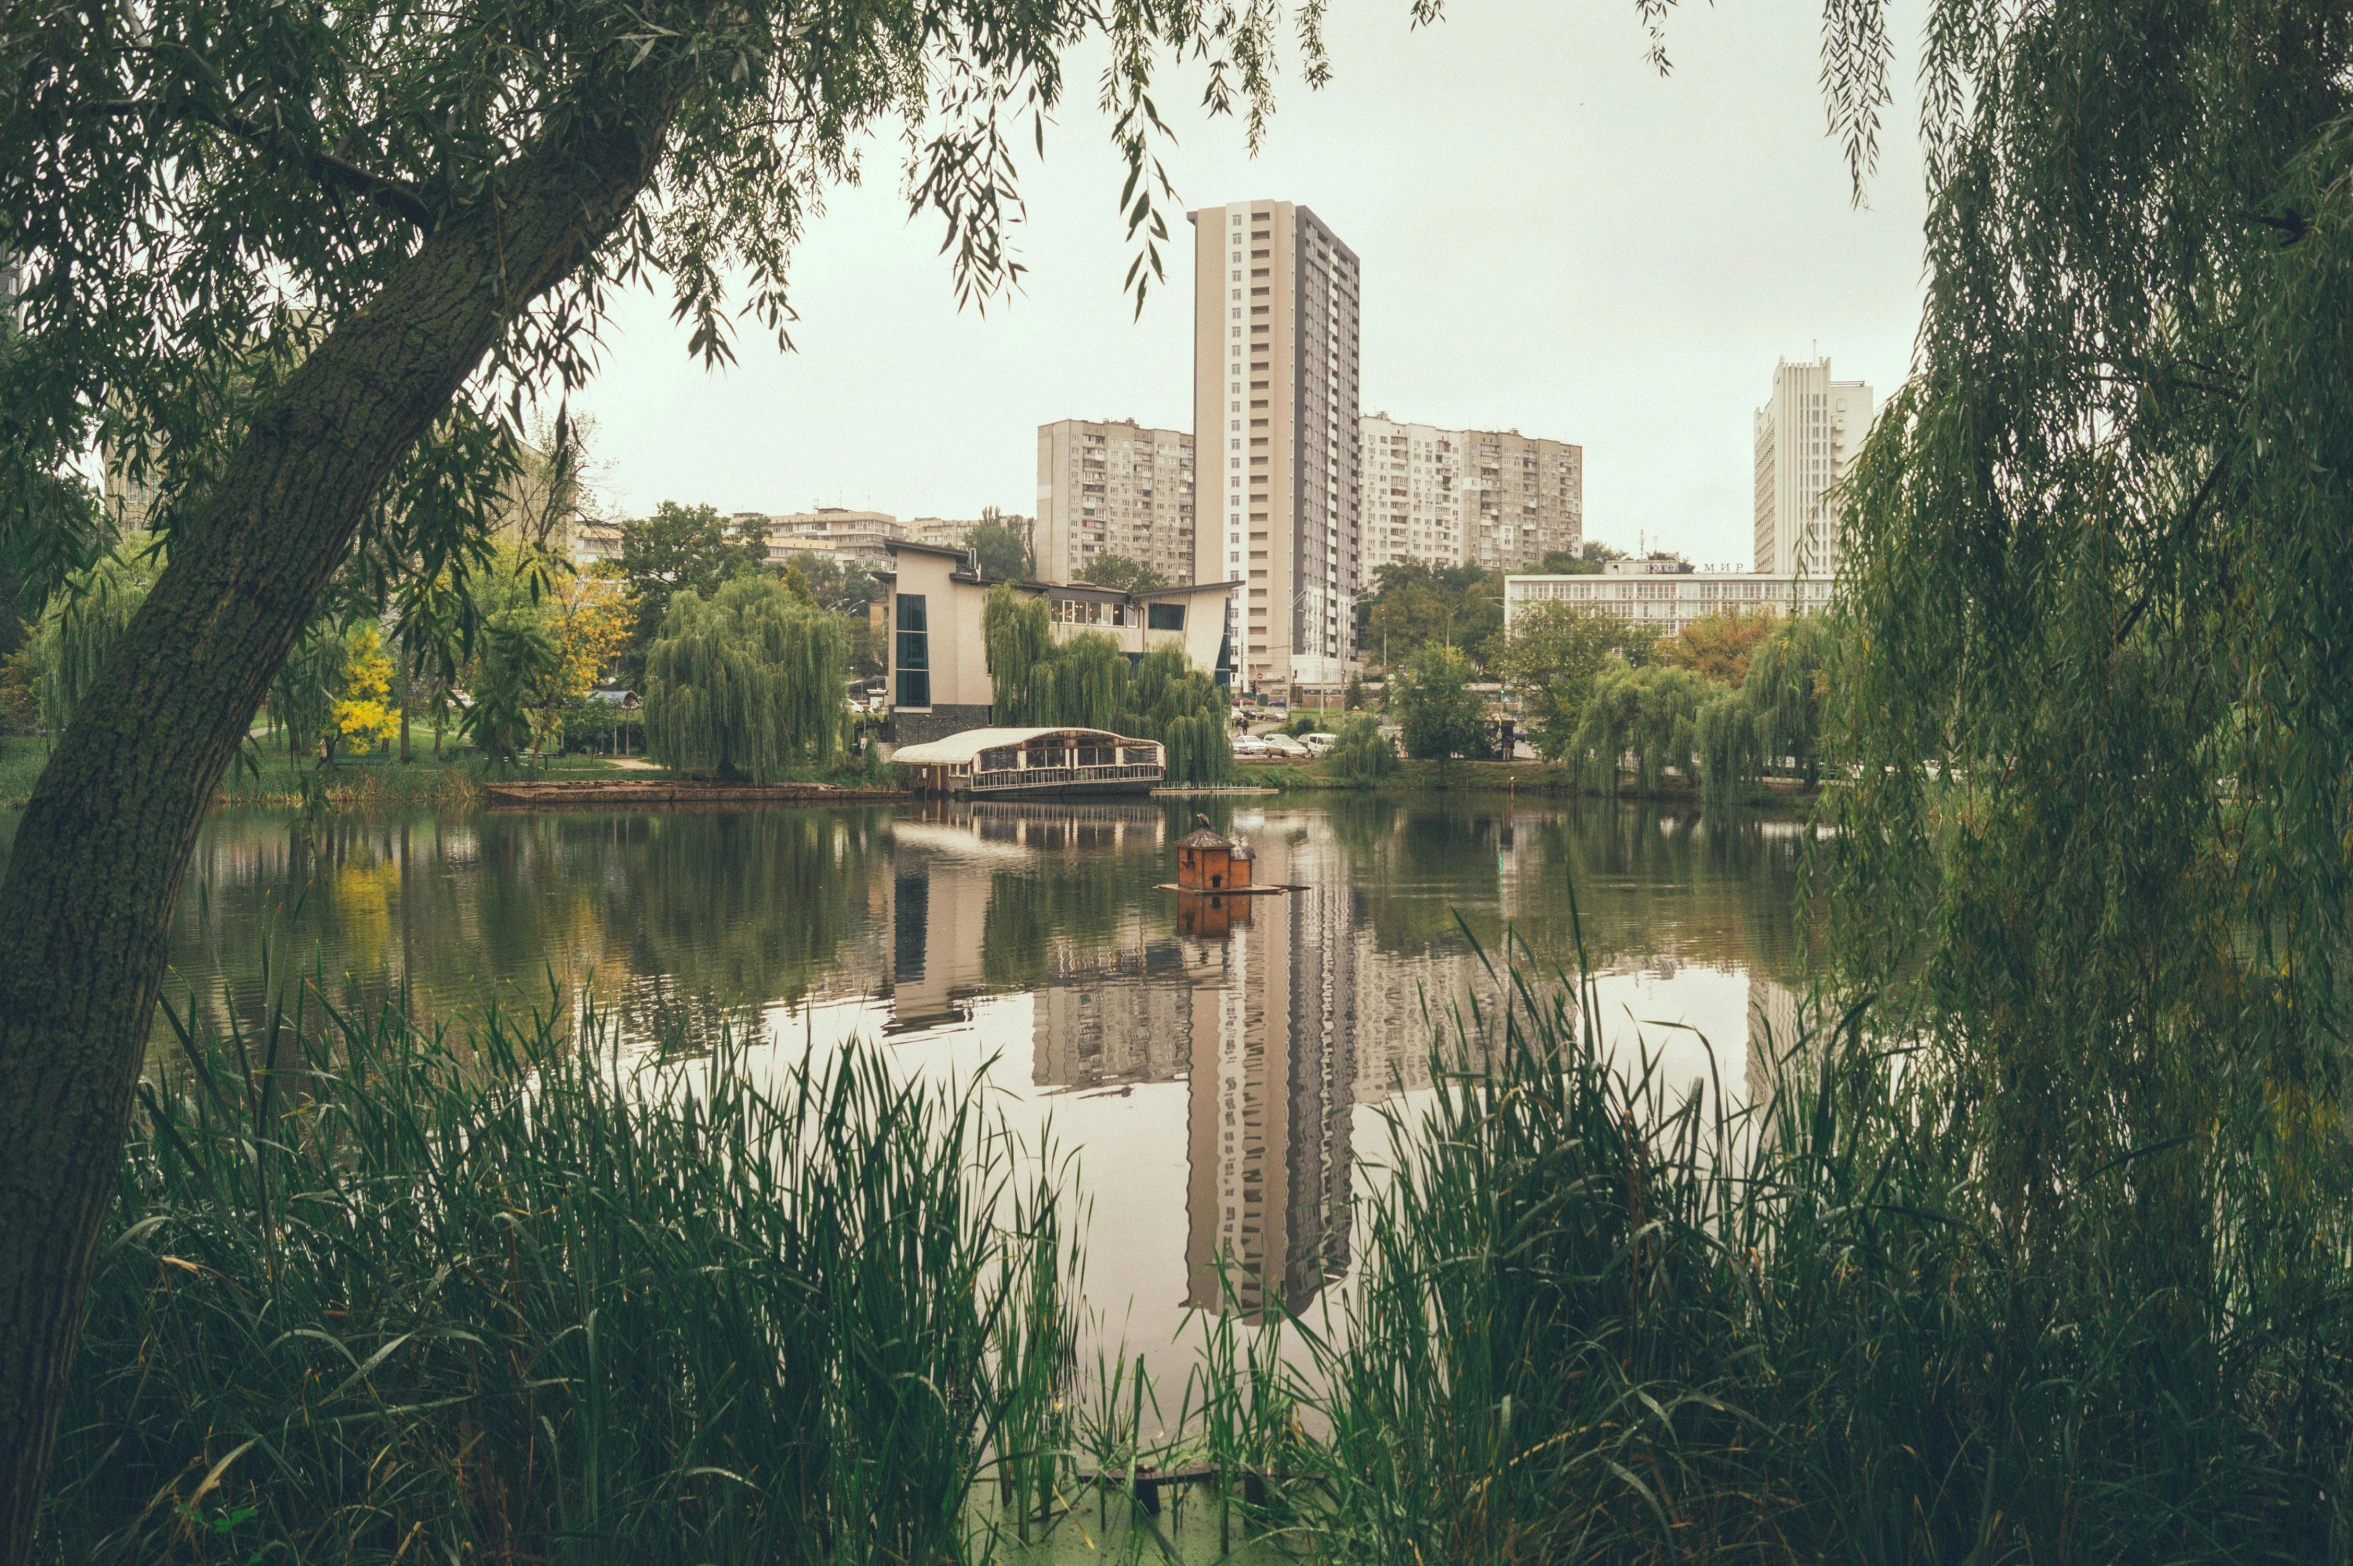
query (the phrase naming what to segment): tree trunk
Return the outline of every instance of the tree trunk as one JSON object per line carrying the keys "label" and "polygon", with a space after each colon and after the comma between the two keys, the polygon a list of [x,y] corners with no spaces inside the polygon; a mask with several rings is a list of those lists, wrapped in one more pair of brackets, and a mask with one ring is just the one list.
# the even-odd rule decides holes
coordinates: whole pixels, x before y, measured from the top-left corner
{"label": "tree trunk", "polygon": [[681,68],[657,66],[605,81],[592,112],[557,112],[544,139],[509,162],[470,206],[456,211],[391,269],[378,295],[324,340],[253,423],[214,491],[177,522],[168,566],[107,659],[100,680],[46,766],[20,825],[0,897],[0,1566],[27,1562],[104,1216],[117,1183],[122,1141],[166,961],[167,924],[202,817],[253,715],[393,465],[438,418],[522,308],[573,272],[625,214],[650,177],[686,79]]}

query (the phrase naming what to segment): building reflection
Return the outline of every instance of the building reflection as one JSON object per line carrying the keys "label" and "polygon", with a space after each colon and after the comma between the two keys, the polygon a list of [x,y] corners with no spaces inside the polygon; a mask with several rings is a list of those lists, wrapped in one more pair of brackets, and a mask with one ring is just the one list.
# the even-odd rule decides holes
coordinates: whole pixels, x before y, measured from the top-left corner
{"label": "building reflection", "polygon": [[[1304,809],[1208,806],[1259,858],[1259,879],[1306,889],[1263,899],[1185,899],[1160,890],[1195,803],[931,803],[919,809],[338,819],[314,837],[283,818],[233,817],[207,824],[174,930],[175,998],[217,1029],[257,1025],[300,968],[444,1018],[470,1007],[546,1005],[555,988],[598,996],[630,1039],[696,1046],[719,1027],[758,1027],[804,1003],[861,1000],[858,1027],[902,1040],[966,1025],[984,995],[1029,997],[1028,1071],[1036,1091],[1088,1093],[1151,1084],[1185,1084],[1185,1232],[1141,1236],[1165,1261],[1170,1295],[1182,1244],[1183,1302],[1202,1309],[1301,1310],[1350,1264],[1355,1111],[1426,1084],[1433,1041],[1480,1028],[1466,998],[1496,988],[1465,928],[1501,967],[1514,938],[1544,993],[1553,962],[1572,972],[1580,939],[1597,974],[1684,964],[1748,984],[1748,1090],[1763,1092],[1774,1045],[1795,1041],[1798,999],[1782,980],[1803,968],[1792,931],[1799,843],[1789,830],[1596,803],[1404,802],[1347,796]],[[1718,988],[1708,1026],[1737,1037],[1739,1000]]]}
{"label": "building reflection", "polygon": [[1346,878],[1305,836],[1274,833],[1254,840],[1263,883],[1294,885],[1288,894],[1256,899],[1246,915],[1207,919],[1197,940],[1203,971],[1219,970],[1220,981],[1195,1019],[1189,1070],[1187,1305],[1254,1316],[1302,1310],[1326,1284],[1345,1276],[1349,1263],[1353,1164],[1352,1119],[1356,1088],[1357,953]]}

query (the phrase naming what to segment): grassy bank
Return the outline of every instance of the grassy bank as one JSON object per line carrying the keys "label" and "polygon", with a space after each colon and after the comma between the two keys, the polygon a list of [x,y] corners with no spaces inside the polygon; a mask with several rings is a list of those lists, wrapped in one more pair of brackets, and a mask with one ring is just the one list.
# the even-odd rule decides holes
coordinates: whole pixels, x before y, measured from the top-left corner
{"label": "grassy bank", "polygon": [[[1600,793],[1570,768],[1542,761],[1508,762],[1460,760],[1444,762],[1406,759],[1393,776],[1369,787],[1342,778],[1331,761],[1237,762],[1238,780],[1255,786],[1300,793],[1339,791],[1386,793],[1516,793],[1539,797],[1599,797]],[[1739,803],[1751,805],[1801,805],[1810,801],[1816,792],[1801,785],[1746,785]],[[1660,789],[1644,792],[1629,779],[1617,798],[1698,804],[1701,796],[1697,785],[1671,779]]]}
{"label": "grassy bank", "polygon": [[[345,758],[324,770],[309,762],[298,764],[278,746],[257,746],[250,760],[233,763],[220,788],[220,803],[247,806],[304,806],[316,795],[328,809],[362,811],[404,807],[456,807],[479,803],[483,778],[481,758],[470,746],[450,744],[439,759],[432,755],[428,739],[405,765],[389,754]],[[23,808],[48,757],[44,740],[0,735],[0,809]],[[549,781],[580,779],[638,780],[667,777],[667,772],[619,765],[600,757],[569,755],[551,759],[517,776]],[[785,779],[883,786],[880,768]]]}

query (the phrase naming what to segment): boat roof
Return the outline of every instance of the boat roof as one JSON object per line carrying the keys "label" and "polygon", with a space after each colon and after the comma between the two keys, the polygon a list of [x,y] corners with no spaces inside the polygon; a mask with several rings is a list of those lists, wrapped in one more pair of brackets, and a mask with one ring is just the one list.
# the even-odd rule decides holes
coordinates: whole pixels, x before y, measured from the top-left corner
{"label": "boat roof", "polygon": [[1122,736],[1110,731],[1068,726],[1039,727],[993,727],[972,729],[938,740],[897,749],[892,756],[893,762],[914,765],[959,765],[972,763],[983,750],[1020,745],[1044,736],[1067,735],[1079,741],[1108,742],[1121,745],[1142,745],[1154,742]]}

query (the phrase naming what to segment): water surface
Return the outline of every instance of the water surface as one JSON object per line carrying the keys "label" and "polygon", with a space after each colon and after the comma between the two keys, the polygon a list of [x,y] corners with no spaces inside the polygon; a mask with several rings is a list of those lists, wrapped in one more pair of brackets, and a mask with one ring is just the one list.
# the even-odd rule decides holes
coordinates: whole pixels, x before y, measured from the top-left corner
{"label": "water surface", "polygon": [[1797,826],[1628,805],[1423,799],[1227,800],[1208,807],[1216,825],[1255,847],[1260,881],[1305,888],[1220,912],[1180,911],[1170,844],[1193,825],[1194,802],[594,814],[477,812],[332,819],[314,832],[283,812],[222,812],[204,827],[173,928],[170,996],[221,1026],[255,1022],[298,972],[369,1002],[404,993],[419,1014],[442,1019],[593,994],[632,1039],[693,1046],[725,1027],[759,1042],[752,1069],[771,1069],[858,1038],[881,1042],[910,1072],[989,1075],[1009,1116],[1074,1152],[1089,1201],[1087,1284],[1106,1341],[1164,1347],[1195,1308],[1221,1308],[1220,1253],[1243,1311],[1309,1310],[1353,1265],[1349,1204],[1387,1150],[1381,1106],[1424,1085],[1432,1026],[1495,988],[1479,956],[1521,940],[1539,961],[1574,970],[1580,931],[1613,1039],[1643,1036],[1679,1081],[1713,1076],[1738,1100],[1765,1028],[1788,1029],[1799,968]]}

